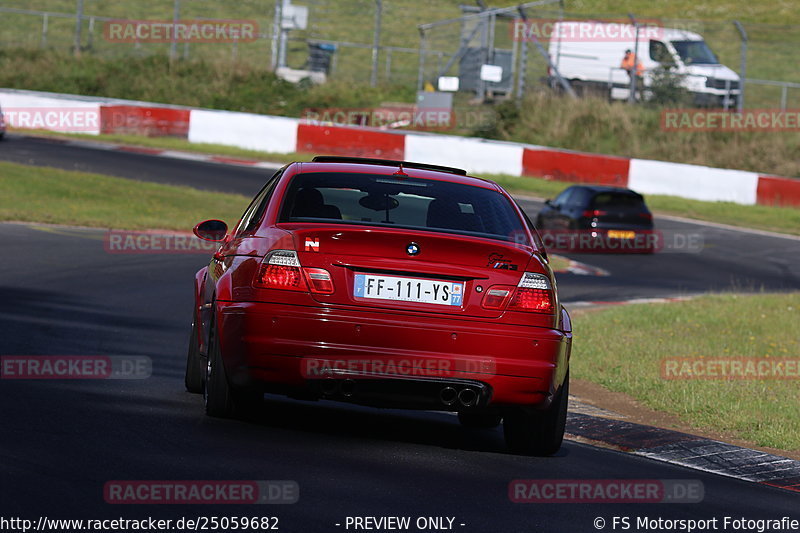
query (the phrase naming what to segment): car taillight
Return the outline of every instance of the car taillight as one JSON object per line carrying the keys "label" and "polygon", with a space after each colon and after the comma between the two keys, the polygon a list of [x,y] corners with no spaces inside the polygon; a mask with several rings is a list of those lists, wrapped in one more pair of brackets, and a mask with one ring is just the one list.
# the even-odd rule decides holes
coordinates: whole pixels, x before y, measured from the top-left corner
{"label": "car taillight", "polygon": [[333,283],[329,272],[326,270],[318,268],[304,268],[303,270],[306,276],[311,292],[325,294],[332,294],[334,291]]}
{"label": "car taillight", "polygon": [[508,287],[494,286],[489,288],[482,302],[482,306],[486,309],[504,309],[512,296],[514,291],[514,287]]}
{"label": "car taillight", "polygon": [[605,215],[607,214],[607,211],[599,210],[594,209],[596,210],[585,210],[582,214],[583,217],[592,218]]}
{"label": "car taillight", "polygon": [[550,291],[538,289],[518,289],[509,309],[533,312],[549,313],[552,312],[553,304]]}
{"label": "car taillight", "polygon": [[255,286],[263,288],[303,291],[308,290],[296,252],[288,250],[278,250],[269,253],[262,262],[257,273],[254,283]]}
{"label": "car taillight", "polygon": [[266,255],[260,266],[254,281],[254,286],[261,288],[277,289],[329,294],[334,292],[333,283],[329,271],[318,268],[303,268],[300,263],[296,252],[292,250],[275,250]]}
{"label": "car taillight", "polygon": [[516,311],[544,313],[553,313],[555,305],[554,294],[549,280],[544,274],[525,272],[517,287],[503,286],[491,286],[482,300],[482,306],[486,309],[506,309]]}
{"label": "car taillight", "polygon": [[553,313],[555,305],[553,291],[549,280],[545,275],[531,272],[525,272],[515,292],[514,297],[509,306],[509,310],[544,313]]}

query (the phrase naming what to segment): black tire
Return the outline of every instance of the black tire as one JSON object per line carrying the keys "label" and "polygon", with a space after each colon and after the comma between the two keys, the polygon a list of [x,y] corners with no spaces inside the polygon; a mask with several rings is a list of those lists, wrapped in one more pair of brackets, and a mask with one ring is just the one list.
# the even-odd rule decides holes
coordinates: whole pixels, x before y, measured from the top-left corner
{"label": "black tire", "polygon": [[205,408],[207,416],[221,418],[248,417],[254,414],[263,402],[263,395],[259,390],[238,389],[231,386],[228,380],[222,357],[215,324],[212,324],[209,339],[208,355],[205,384],[203,388]]}
{"label": "black tire", "polygon": [[470,428],[486,429],[499,427],[503,416],[497,413],[477,412],[459,412],[458,415],[459,422],[464,426]]}
{"label": "black tire", "polygon": [[203,375],[204,371],[203,364],[203,360],[199,352],[197,321],[193,321],[189,342],[185,374],[185,386],[187,391],[191,393],[203,393]]}
{"label": "black tire", "polygon": [[234,413],[234,408],[230,385],[229,385],[223,364],[215,326],[212,325],[209,337],[208,354],[203,394],[206,414],[213,417],[226,418],[232,417]]}
{"label": "black tire", "polygon": [[520,408],[512,410],[505,414],[503,424],[505,440],[508,448],[511,452],[522,455],[548,456],[554,454],[560,449],[563,439],[568,405],[569,385],[569,373],[550,407],[543,411],[533,411]]}

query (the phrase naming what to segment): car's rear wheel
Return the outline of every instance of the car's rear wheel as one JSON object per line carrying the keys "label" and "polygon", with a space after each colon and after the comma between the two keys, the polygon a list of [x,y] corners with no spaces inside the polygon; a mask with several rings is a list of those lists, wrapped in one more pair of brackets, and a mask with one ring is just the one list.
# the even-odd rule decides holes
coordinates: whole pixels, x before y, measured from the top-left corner
{"label": "car's rear wheel", "polygon": [[564,383],[549,408],[543,411],[533,411],[520,408],[511,410],[504,415],[503,422],[504,433],[507,446],[513,453],[525,455],[547,456],[555,453],[561,448],[565,427],[568,403],[569,387],[569,375],[568,373]]}
{"label": "car's rear wheel", "polygon": [[196,318],[193,320],[187,356],[185,375],[185,386],[187,391],[191,393],[203,393],[203,361],[199,352],[198,331]]}
{"label": "car's rear wheel", "polygon": [[471,428],[494,428],[500,425],[502,418],[501,414],[482,412],[465,412],[458,412],[458,418],[461,425]]}
{"label": "car's rear wheel", "polygon": [[229,383],[224,366],[219,342],[215,325],[212,325],[209,341],[205,385],[203,389],[206,414],[213,417],[224,418],[230,418],[238,415],[243,416],[252,414],[263,401],[263,394],[256,390],[234,388]]}

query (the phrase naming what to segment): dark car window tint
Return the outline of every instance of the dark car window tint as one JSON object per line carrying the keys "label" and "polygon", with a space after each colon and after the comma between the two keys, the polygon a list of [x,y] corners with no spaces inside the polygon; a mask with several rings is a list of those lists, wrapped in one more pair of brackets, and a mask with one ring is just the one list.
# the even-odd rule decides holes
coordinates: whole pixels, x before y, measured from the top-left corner
{"label": "dark car window tint", "polygon": [[587,189],[577,187],[573,189],[573,193],[569,199],[569,205],[574,206],[578,206],[582,207],[585,206],[589,203],[591,196],[591,191]]}
{"label": "dark car window tint", "polygon": [[522,212],[522,215],[532,235],[534,243],[537,249],[546,254],[545,247],[538,230],[525,211],[523,210],[519,204],[517,204],[518,209]]}
{"label": "dark car window tint", "polygon": [[320,221],[351,224],[378,225],[474,234],[497,239],[528,243],[524,224],[508,199],[495,190],[444,181],[353,173],[308,173],[295,176],[287,189],[280,217],[280,222],[307,221]]}
{"label": "dark car window tint", "polygon": [[566,205],[569,201],[572,194],[575,189],[574,187],[570,187],[558,195],[553,202],[556,205],[561,206]]}
{"label": "dark car window tint", "polygon": [[265,210],[279,177],[282,173],[282,170],[279,170],[270,178],[248,207],[244,214],[237,228],[237,235],[255,230]]}
{"label": "dark car window tint", "polygon": [[632,194],[610,193],[600,193],[595,196],[592,203],[593,207],[597,208],[612,209],[639,210],[644,209],[644,202],[641,196]]}

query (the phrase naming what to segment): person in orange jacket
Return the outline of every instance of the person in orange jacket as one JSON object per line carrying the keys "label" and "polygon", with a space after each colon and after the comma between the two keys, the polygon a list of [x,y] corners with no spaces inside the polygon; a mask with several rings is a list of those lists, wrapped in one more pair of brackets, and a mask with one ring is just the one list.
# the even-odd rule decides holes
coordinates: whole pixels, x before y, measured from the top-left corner
{"label": "person in orange jacket", "polygon": [[[624,57],[621,63],[620,68],[625,69],[629,76],[630,76],[634,69],[634,55],[630,49],[626,49]],[[636,61],[636,69],[635,67],[637,77],[642,77],[644,70],[644,68],[641,61]]]}

